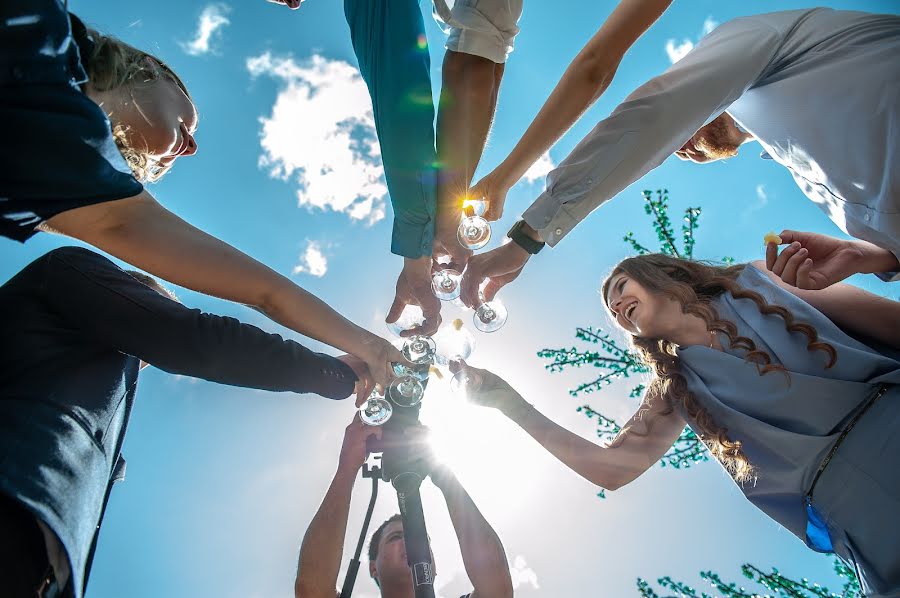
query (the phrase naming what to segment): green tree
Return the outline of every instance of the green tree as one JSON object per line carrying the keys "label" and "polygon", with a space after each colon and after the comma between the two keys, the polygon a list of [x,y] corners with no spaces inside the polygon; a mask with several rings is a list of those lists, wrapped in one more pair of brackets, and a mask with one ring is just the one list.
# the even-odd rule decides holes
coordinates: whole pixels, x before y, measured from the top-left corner
{"label": "green tree", "polygon": [[[597,392],[619,379],[642,376],[649,373],[648,368],[639,361],[638,357],[630,348],[622,346],[601,329],[578,327],[576,331],[576,338],[590,346],[582,349],[577,347],[540,350],[537,355],[550,361],[544,367],[553,372],[560,372],[570,368],[589,366],[599,369],[600,373],[594,380],[584,383],[569,391],[572,396]],[[681,227],[681,248],[679,249],[673,225],[669,217],[668,190],[661,189],[654,192],[647,190],[643,191],[645,213],[651,217],[660,252],[678,257],[694,258],[695,232],[698,228],[701,208],[690,207],[685,210]],[[670,466],[677,469],[685,468],[709,458],[708,452],[704,444],[690,428],[685,428],[682,434],[660,461],[661,466]],[[601,440],[608,441],[616,436],[621,428],[615,421],[590,405],[584,404],[576,409],[595,422],[597,435]],[[633,232],[628,232],[623,239],[638,255],[652,252],[639,241]],[[645,386],[637,382],[632,388],[629,397],[639,398],[643,393]],[[725,263],[733,263],[733,258],[725,257],[720,260]],[[606,496],[601,489],[599,496]]]}
{"label": "green tree", "polygon": [[[861,596],[860,586],[853,570],[835,556],[833,560],[835,572],[843,581],[843,585],[839,593],[833,592],[826,587],[805,578],[795,580],[782,575],[774,566],[768,573],[751,564],[742,565],[741,570],[745,578],[770,593],[764,593],[722,580],[719,574],[709,571],[701,572],[700,576],[721,598],[853,598]],[[636,584],[641,598],[667,598],[675,596],[679,598],[712,598],[712,595],[699,591],[684,583],[667,576],[656,580],[660,589],[656,590],[646,580],[639,578]]]}

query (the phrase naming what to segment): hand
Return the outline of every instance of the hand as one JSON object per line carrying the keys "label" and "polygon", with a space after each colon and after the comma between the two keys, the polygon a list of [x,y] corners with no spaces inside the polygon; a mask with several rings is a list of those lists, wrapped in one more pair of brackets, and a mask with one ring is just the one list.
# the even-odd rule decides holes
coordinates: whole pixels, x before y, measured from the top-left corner
{"label": "hand", "polygon": [[[501,288],[518,277],[531,255],[514,242],[509,242],[504,245],[490,251],[474,256],[470,259],[462,278],[461,289],[461,300],[469,307],[475,309],[482,303],[481,294],[485,301],[491,301]],[[482,293],[480,289],[482,284],[487,279],[487,284]]]}
{"label": "hand", "polygon": [[502,217],[506,197],[510,188],[515,184],[517,180],[510,180],[510,178],[501,167],[497,167],[491,172],[470,188],[469,197],[473,199],[481,199],[488,204],[483,216],[487,221],[498,221]]}
{"label": "hand", "polygon": [[396,322],[407,305],[418,305],[422,309],[425,320],[423,324],[409,331],[404,331],[401,336],[406,337],[416,335],[431,335],[436,332],[441,322],[440,311],[440,302],[433,292],[431,282],[431,272],[432,260],[429,255],[418,259],[404,258],[404,265],[397,282],[395,298],[386,317],[386,323]]}
{"label": "hand", "polygon": [[783,244],[789,244],[779,253],[776,243],[768,243],[766,250],[766,268],[777,275],[786,283],[801,289],[820,290],[862,271],[866,258],[866,246],[861,243],[814,233],[783,230],[780,235]]}
{"label": "hand", "polygon": [[266,0],[271,3],[287,6],[289,9],[295,10],[299,8],[303,1],[304,0]]}
{"label": "hand", "polygon": [[484,407],[495,408],[507,415],[516,406],[524,403],[524,398],[504,380],[490,371],[469,366],[464,360],[456,360],[449,363],[450,371],[455,374],[460,371],[465,371],[468,375],[476,378],[480,382],[477,391],[470,393],[467,397],[472,403]]}
{"label": "hand", "polygon": [[366,363],[361,359],[352,355],[347,354],[336,357],[340,360],[351,368],[358,378],[355,384],[353,393],[357,396],[355,403],[357,407],[361,406],[366,400],[371,393],[375,385],[374,379]]}
{"label": "hand", "polygon": [[[393,363],[409,363],[398,349],[385,339],[371,334],[366,340],[362,341],[354,353],[367,367],[375,386],[383,390],[394,377]],[[358,397],[357,406],[362,404]],[[362,399],[368,398],[367,393]]]}
{"label": "hand", "polygon": [[383,429],[379,426],[368,426],[360,420],[356,413],[353,420],[346,428],[339,459],[339,468],[355,473],[360,469],[367,458],[369,437],[380,441]]}
{"label": "hand", "polygon": [[461,211],[454,208],[439,208],[435,229],[435,234],[433,244],[433,258],[436,264],[437,257],[449,257],[450,266],[461,272],[465,269],[468,261],[474,252],[463,246],[458,240],[458,230],[461,219]]}

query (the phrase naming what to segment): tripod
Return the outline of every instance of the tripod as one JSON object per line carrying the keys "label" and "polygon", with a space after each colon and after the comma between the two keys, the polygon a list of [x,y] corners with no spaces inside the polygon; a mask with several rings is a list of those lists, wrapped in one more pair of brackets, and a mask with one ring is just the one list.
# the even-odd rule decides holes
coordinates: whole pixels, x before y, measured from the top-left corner
{"label": "tripod", "polygon": [[363,477],[373,479],[372,494],[355,555],[350,564],[340,596],[346,598],[351,596],[360,563],[359,559],[365,540],[377,496],[378,478],[391,482],[396,492],[403,526],[406,552],[416,598],[434,598],[434,570],[419,489],[428,473],[428,464],[421,451],[405,437],[405,431],[411,427],[417,425],[420,406],[411,407],[395,407],[393,415],[383,427],[383,434],[379,446],[372,446],[372,452],[382,451],[380,466],[366,467],[363,472]]}

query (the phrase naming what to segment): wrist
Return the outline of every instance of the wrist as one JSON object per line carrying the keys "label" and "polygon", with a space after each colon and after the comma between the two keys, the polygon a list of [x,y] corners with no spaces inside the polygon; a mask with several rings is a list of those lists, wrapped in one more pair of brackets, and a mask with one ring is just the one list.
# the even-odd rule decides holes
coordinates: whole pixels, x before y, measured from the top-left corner
{"label": "wrist", "polygon": [[896,256],[888,250],[864,241],[855,241],[854,243],[860,250],[861,256],[859,272],[868,274],[894,271],[900,269],[900,262]]}
{"label": "wrist", "polygon": [[509,419],[517,423],[521,423],[528,415],[533,406],[527,402],[519,395],[514,394],[497,406],[500,412]]}
{"label": "wrist", "polygon": [[362,463],[355,464],[351,464],[340,460],[334,477],[333,484],[339,485],[343,487],[348,487],[352,489],[358,474],[362,466]]}
{"label": "wrist", "polygon": [[545,242],[540,233],[537,229],[535,229],[525,221],[523,220],[522,232],[530,237],[534,240],[541,243]]}

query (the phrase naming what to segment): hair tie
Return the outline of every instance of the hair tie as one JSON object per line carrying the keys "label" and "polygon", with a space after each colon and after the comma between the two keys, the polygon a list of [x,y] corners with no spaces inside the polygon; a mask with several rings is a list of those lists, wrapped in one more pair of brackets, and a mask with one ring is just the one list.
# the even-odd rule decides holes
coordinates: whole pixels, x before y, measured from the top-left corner
{"label": "hair tie", "polygon": [[71,25],[72,37],[79,51],[82,65],[87,71],[88,63],[93,55],[96,44],[93,38],[88,32],[87,28],[80,18],[69,12],[69,17]]}

